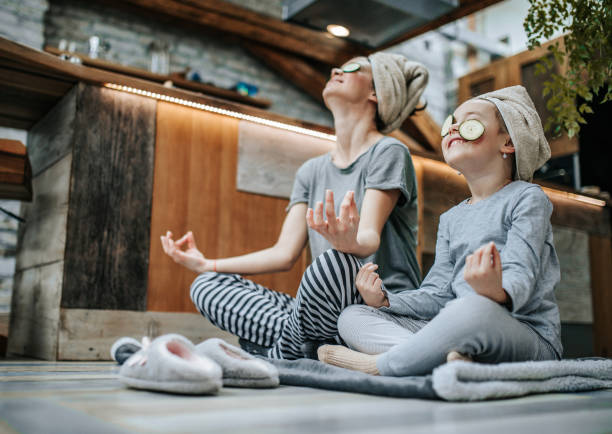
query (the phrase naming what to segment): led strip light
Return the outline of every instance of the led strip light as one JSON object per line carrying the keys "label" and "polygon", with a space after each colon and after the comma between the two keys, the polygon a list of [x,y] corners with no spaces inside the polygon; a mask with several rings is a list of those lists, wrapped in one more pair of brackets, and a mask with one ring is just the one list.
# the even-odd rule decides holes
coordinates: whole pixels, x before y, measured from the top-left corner
{"label": "led strip light", "polygon": [[553,195],[560,196],[572,200],[574,200],[593,205],[601,207],[606,207],[606,201],[569,192],[557,190],[549,189],[551,188],[541,187],[544,191]]}
{"label": "led strip light", "polygon": [[313,130],[284,123],[237,112],[191,101],[144,90],[122,85],[111,83],[105,83],[104,86],[108,88],[173,103],[206,111],[244,120],[268,126],[302,134],[326,140],[336,141],[336,136]]}

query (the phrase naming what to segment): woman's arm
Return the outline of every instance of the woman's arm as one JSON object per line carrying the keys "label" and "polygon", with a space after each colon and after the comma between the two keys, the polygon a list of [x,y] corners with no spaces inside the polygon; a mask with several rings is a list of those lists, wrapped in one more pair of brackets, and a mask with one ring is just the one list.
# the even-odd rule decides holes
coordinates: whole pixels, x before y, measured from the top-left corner
{"label": "woman's arm", "polygon": [[278,240],[272,247],[244,255],[221,259],[208,259],[198,250],[191,233],[187,234],[179,240],[173,241],[171,232],[161,238],[163,249],[174,261],[198,273],[212,271],[241,274],[258,274],[289,270],[299,257],[307,241],[307,229],[304,217],[308,206],[304,203],[297,203],[291,207],[283,223]]}
{"label": "woman's arm", "polygon": [[361,209],[361,216],[356,240],[360,250],[359,256],[365,257],[369,256],[377,251],[380,245],[380,239],[383,227],[400,197],[400,191],[396,189],[392,190],[387,190],[367,189],[365,193]]}
{"label": "woman's arm", "polygon": [[387,190],[366,189],[363,199],[360,216],[354,198],[354,192],[350,191],[346,194],[340,207],[339,217],[335,213],[334,199],[332,190],[326,190],[325,219],[323,215],[323,202],[317,203],[314,210],[309,208],[306,217],[308,226],[325,237],[336,250],[362,257],[367,257],[377,251],[380,245],[380,238],[383,226],[389,217],[399,198],[401,192],[397,189]]}

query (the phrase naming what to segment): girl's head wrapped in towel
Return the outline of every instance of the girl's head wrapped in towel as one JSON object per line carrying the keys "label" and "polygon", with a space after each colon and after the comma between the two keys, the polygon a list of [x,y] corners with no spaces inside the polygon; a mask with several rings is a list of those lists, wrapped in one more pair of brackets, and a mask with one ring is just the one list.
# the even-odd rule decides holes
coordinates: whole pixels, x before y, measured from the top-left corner
{"label": "girl's head wrapped in towel", "polygon": [[475,98],[487,100],[496,106],[504,122],[515,149],[516,170],[514,180],[532,181],[533,173],[549,159],[551,154],[549,145],[545,137],[541,121],[534,104],[524,87],[517,85],[486,93]]}
{"label": "girl's head wrapped in towel", "polygon": [[403,122],[414,110],[428,82],[428,71],[423,65],[417,62],[410,61],[403,56],[397,54],[383,53],[376,53],[369,56],[368,59],[371,65],[375,91],[378,102],[378,115],[382,125],[379,132],[386,134],[400,127]]}
{"label": "girl's head wrapped in towel", "polygon": [[447,163],[471,178],[476,179],[487,173],[503,170],[508,180],[516,180],[531,181],[534,172],[550,158],[551,152],[542,127],[541,121],[534,104],[523,86],[512,86],[477,96],[461,104],[455,111],[453,115],[449,115],[442,127],[442,150]]}

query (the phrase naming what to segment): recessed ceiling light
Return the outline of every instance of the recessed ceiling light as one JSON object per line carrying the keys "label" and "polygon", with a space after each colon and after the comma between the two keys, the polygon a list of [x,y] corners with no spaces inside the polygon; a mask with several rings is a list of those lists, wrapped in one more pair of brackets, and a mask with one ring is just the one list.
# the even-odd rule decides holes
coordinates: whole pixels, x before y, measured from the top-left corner
{"label": "recessed ceiling light", "polygon": [[329,24],[326,28],[328,32],[335,36],[340,37],[347,37],[350,33],[349,29],[343,26],[334,24]]}

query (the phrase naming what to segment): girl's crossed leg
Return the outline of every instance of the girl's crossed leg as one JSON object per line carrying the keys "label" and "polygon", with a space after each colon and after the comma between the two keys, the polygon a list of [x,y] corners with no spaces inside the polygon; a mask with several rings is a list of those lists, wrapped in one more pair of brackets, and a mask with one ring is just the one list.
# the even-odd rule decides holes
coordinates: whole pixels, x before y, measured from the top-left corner
{"label": "girl's crossed leg", "polygon": [[[451,301],[430,321],[417,320],[380,311],[364,306],[348,307],[339,320],[339,334],[349,347],[358,351],[374,354],[389,350],[377,356],[370,356],[370,363],[361,355],[348,355],[343,361],[334,364],[353,369],[374,364],[381,375],[398,376],[423,375],[429,373],[436,367],[444,363],[449,352],[454,351],[468,355],[478,362],[493,363],[533,360],[553,360],[557,358],[552,346],[526,324],[514,318],[505,308],[489,299],[476,294]],[[379,339],[384,343],[380,348],[373,347],[372,341]],[[334,354],[333,348],[324,350],[327,358]],[[352,360],[357,360],[357,366],[352,366]]]}

